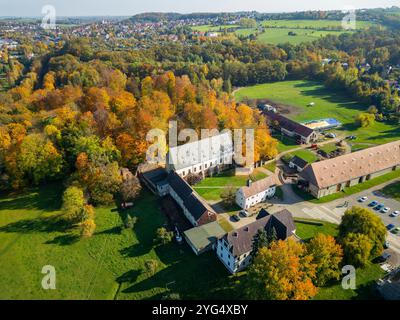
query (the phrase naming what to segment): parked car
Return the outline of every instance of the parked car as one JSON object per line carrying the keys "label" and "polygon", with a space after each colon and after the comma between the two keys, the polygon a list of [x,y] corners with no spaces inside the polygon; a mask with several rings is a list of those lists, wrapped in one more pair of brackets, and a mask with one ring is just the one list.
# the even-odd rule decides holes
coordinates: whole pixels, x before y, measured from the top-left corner
{"label": "parked car", "polygon": [[334,133],[327,133],[325,136],[329,138],[336,138],[336,134]]}
{"label": "parked car", "polygon": [[238,215],[234,215],[233,214],[232,219],[236,222],[240,221],[240,217]]}
{"label": "parked car", "polygon": [[367,205],[370,207],[374,207],[378,205],[378,202],[377,201],[373,201]]}
{"label": "parked car", "polygon": [[398,227],[393,229],[390,231],[394,234],[399,234],[400,232],[400,227]]}
{"label": "parked car", "polygon": [[243,217],[249,217],[249,213],[247,211],[243,210],[241,211],[240,211],[239,215]]}
{"label": "parked car", "polygon": [[383,244],[384,249],[386,249],[390,248],[390,243],[388,241],[384,241],[386,242]]}
{"label": "parked car", "polygon": [[385,207],[384,204],[380,203],[382,204],[380,204],[374,208],[375,210],[379,211],[383,209]]}
{"label": "parked car", "polygon": [[365,196],[360,198],[357,200],[360,202],[365,202],[369,199]]}
{"label": "parked car", "polygon": [[377,262],[380,263],[386,262],[391,256],[389,253],[385,252],[381,255],[381,256],[377,258]]}
{"label": "parked car", "polygon": [[393,211],[390,215],[390,216],[395,218],[399,216],[400,216],[400,211]]}
{"label": "parked car", "polygon": [[395,228],[395,225],[393,224],[388,224],[386,227],[388,231],[389,229],[389,231]]}
{"label": "parked car", "polygon": [[391,208],[385,207],[380,211],[383,213],[387,213],[391,210],[389,209]]}

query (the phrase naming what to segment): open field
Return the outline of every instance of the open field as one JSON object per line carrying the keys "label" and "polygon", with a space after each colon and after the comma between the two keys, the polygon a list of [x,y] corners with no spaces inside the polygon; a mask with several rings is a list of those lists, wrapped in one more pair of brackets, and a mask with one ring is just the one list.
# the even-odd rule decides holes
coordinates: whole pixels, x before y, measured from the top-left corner
{"label": "open field", "polygon": [[[247,87],[238,90],[235,94],[236,100],[251,99],[267,99],[286,106],[291,112],[287,115],[294,120],[303,122],[316,119],[327,118],[335,118],[343,124],[342,128],[335,130],[338,134],[353,135],[357,135],[356,143],[381,144],[396,140],[400,138],[400,127],[395,124],[376,122],[370,127],[366,128],[359,128],[355,123],[355,116],[366,110],[368,106],[364,106],[355,101],[350,99],[339,92],[334,92],[324,87],[323,84],[316,82],[299,80],[301,81],[288,81],[264,84]],[[309,102],[315,102],[315,107],[308,107]]]}
{"label": "open field", "polygon": [[[148,193],[144,194],[130,214],[139,218],[134,230],[121,229],[122,220],[127,212],[120,213],[112,207],[96,209],[96,220],[97,228],[94,236],[84,240],[78,239],[76,230],[66,231],[62,223],[58,220],[61,191],[60,185],[49,185],[23,194],[10,196],[4,195],[0,197],[0,289],[0,299],[157,299],[169,291],[180,294],[181,298],[194,299],[204,298],[206,292],[209,299],[239,298],[233,289],[235,277],[230,277],[224,267],[211,252],[197,257],[186,244],[179,246],[174,243],[164,246],[155,246],[153,240],[156,229],[163,225],[165,221],[159,210],[156,199]],[[42,276],[41,271],[44,265],[51,265],[55,267],[57,277],[56,290],[42,290],[41,285]],[[145,261],[151,259],[156,260],[159,266],[155,275],[150,275],[143,271]]]}
{"label": "open field", "polygon": [[[342,29],[342,21],[338,20],[269,20],[267,21],[263,21],[261,24],[266,27],[284,28],[305,29],[317,29],[328,28],[334,30],[338,30]],[[376,25],[376,23],[367,21],[357,21],[356,28],[359,29],[365,29]]]}
{"label": "open field", "polygon": [[[282,28],[267,28],[264,33],[261,33],[257,38],[257,40],[263,43],[275,44],[275,45],[289,42],[294,45],[306,42],[310,42],[318,39],[328,35],[340,35],[344,31],[323,31],[308,29]],[[289,35],[289,32],[295,33],[297,35]]]}
{"label": "open field", "polygon": [[[342,21],[337,20],[267,20],[259,23],[257,28],[243,28],[238,25],[226,25],[214,26],[210,25],[194,26],[193,25],[192,30],[204,32],[222,32],[227,29],[234,28],[238,28],[233,32],[238,36],[248,36],[252,34],[257,35],[257,40],[263,43],[275,44],[279,44],[288,42],[295,45],[301,43],[313,41],[328,35],[339,35],[345,32],[354,32],[345,30],[342,27]],[[366,21],[357,21],[356,26],[357,30],[365,29],[378,24]],[[265,27],[265,33],[259,33],[259,27]],[[289,35],[289,33],[296,34],[294,35]]]}

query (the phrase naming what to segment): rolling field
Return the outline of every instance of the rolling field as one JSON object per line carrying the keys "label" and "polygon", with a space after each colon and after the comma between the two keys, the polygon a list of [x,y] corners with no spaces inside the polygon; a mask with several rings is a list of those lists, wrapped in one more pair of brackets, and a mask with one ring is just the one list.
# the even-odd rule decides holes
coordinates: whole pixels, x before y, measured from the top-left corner
{"label": "rolling field", "polygon": [[[327,28],[340,30],[342,27],[342,21],[338,20],[268,20],[261,23],[264,27],[285,28],[303,29],[304,28],[311,29],[315,29],[315,30],[323,28]],[[373,22],[363,21],[356,21],[356,29],[365,29],[377,25]]]}
{"label": "rolling field", "polygon": [[[398,125],[379,122],[375,122],[371,127],[365,128],[359,128],[355,123],[355,118],[360,112],[364,112],[368,106],[364,106],[348,98],[344,95],[338,92],[334,92],[326,88],[322,84],[312,81],[286,81],[259,85],[242,88],[235,92],[235,96],[237,100],[250,99],[267,99],[280,104],[287,106],[290,111],[289,117],[297,121],[305,121],[326,118],[335,118],[343,124],[342,128],[335,130],[337,133],[345,135],[357,135],[356,143],[381,144],[396,140],[400,138],[400,129]],[[314,102],[316,106],[308,107],[309,102]]]}
{"label": "rolling field", "polygon": [[[151,194],[145,193],[129,213],[139,219],[134,230],[121,228],[126,212],[118,212],[114,207],[96,208],[96,232],[91,238],[80,239],[75,231],[66,230],[58,218],[62,188],[60,185],[50,185],[21,194],[9,196],[5,195],[0,196],[0,299],[71,299],[75,300],[88,299],[159,299],[167,292],[178,293],[182,299],[214,299],[239,298],[233,289],[235,277],[229,276],[225,268],[211,252],[197,257],[186,244],[178,245],[174,243],[163,246],[156,246],[153,241],[156,229],[164,225],[165,221],[160,211],[156,200]],[[56,271],[56,290],[42,290],[41,282],[44,275],[41,271],[44,265],[53,265]],[[159,266],[154,274],[148,274],[144,267],[146,260],[156,260]]]}
{"label": "rolling field", "polygon": [[[341,21],[337,20],[270,20],[261,22],[257,25],[265,28],[265,33],[258,33],[257,40],[263,43],[274,44],[279,44],[288,42],[295,45],[300,43],[313,41],[330,34],[333,35],[339,35],[344,32],[353,32],[349,31],[343,30]],[[218,26],[205,25],[201,26],[193,26],[192,30],[207,32],[207,31],[220,32],[225,29],[234,28],[239,28],[233,32],[239,36],[248,36],[257,32],[257,28],[241,28],[240,25],[222,25]],[[378,24],[366,21],[357,21],[356,26],[357,30],[365,29]],[[288,35],[289,32],[295,33],[297,35]]]}

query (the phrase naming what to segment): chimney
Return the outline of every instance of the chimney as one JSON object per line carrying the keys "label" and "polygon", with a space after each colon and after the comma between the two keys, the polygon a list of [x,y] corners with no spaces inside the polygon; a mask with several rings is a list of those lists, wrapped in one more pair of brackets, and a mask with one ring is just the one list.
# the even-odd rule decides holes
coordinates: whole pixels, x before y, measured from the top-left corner
{"label": "chimney", "polygon": [[247,187],[250,187],[252,185],[252,181],[253,180],[249,179],[247,181]]}

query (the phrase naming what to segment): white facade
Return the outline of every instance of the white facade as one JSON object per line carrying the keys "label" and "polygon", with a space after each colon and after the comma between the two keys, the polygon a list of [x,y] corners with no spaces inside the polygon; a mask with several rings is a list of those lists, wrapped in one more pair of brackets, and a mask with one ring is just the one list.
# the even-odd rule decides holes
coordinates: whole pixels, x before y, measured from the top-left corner
{"label": "white facade", "polygon": [[221,168],[231,165],[233,162],[233,158],[234,152],[231,134],[229,131],[218,135],[179,146],[170,148],[167,158],[167,169],[170,171],[174,171],[182,177],[185,177],[191,173],[204,175],[208,172],[216,172]]}
{"label": "white facade", "polygon": [[277,186],[273,185],[262,191],[251,196],[247,197],[245,195],[244,190],[245,189],[241,188],[236,192],[236,202],[239,206],[240,208],[244,209],[248,209],[257,204],[265,201],[269,198],[273,197],[276,191],[276,187]]}
{"label": "white facade", "polygon": [[245,253],[238,257],[233,256],[233,255],[230,251],[230,245],[223,239],[219,239],[216,245],[216,253],[218,257],[221,261],[232,274],[242,270],[249,266],[252,260],[251,251]]}

